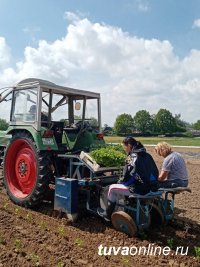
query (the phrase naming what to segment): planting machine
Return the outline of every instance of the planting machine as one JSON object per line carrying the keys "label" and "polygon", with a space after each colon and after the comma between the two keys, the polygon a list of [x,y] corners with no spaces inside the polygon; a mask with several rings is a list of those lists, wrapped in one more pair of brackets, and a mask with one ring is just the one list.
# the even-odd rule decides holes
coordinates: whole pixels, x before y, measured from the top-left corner
{"label": "planting machine", "polygon": [[[3,169],[4,184],[10,199],[18,205],[31,208],[40,204],[50,187],[54,189],[54,209],[65,212],[71,220],[75,220],[80,212],[85,210],[97,215],[97,207],[106,208],[106,197],[108,186],[119,181],[120,169],[116,167],[105,168],[100,166],[86,153],[97,147],[105,144],[101,130],[101,111],[100,94],[92,92],[63,87],[47,81],[38,79],[27,79],[10,88],[0,90],[0,103],[11,101],[11,106],[9,128],[5,131],[0,131],[0,164]],[[116,209],[112,216],[112,222],[115,228],[132,236],[139,230],[149,227],[151,220],[160,219],[161,224],[172,219],[174,211],[174,195],[186,189],[179,188],[159,191],[150,193],[144,196],[134,194],[124,199],[119,196]]]}

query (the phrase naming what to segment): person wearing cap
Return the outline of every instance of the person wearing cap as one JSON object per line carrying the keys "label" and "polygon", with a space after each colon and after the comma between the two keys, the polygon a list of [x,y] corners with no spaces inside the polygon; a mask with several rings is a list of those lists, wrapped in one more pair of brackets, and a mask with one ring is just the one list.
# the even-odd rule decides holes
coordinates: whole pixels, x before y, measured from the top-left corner
{"label": "person wearing cap", "polygon": [[31,120],[35,120],[36,118],[36,105],[31,105],[30,109],[29,110],[30,115],[31,113]]}
{"label": "person wearing cap", "polygon": [[164,157],[164,160],[162,166],[161,171],[158,178],[159,184],[159,188],[168,188],[183,187],[187,187],[188,185],[188,174],[186,165],[184,160],[181,154],[172,150],[172,148],[168,143],[164,142],[161,142],[157,144],[155,148],[155,152],[160,156]]}
{"label": "person wearing cap", "polygon": [[127,157],[125,163],[122,179],[119,180],[118,184],[114,184],[110,185],[107,198],[108,202],[108,206],[106,210],[102,210],[100,207],[96,212],[107,221],[109,221],[114,210],[116,205],[117,198],[119,195],[128,196],[133,193],[145,195],[151,191],[157,191],[158,187],[158,183],[157,181],[159,172],[155,163],[151,155],[147,153],[143,145],[138,141],[131,137],[126,137],[123,141],[123,147],[127,154]]}
{"label": "person wearing cap", "polygon": [[36,113],[36,105],[32,105],[29,110],[29,113],[35,115]]}
{"label": "person wearing cap", "polygon": [[[48,117],[42,110],[41,115],[41,122],[47,122],[48,121]],[[29,113],[33,115],[36,115],[36,105],[32,105],[29,110]]]}

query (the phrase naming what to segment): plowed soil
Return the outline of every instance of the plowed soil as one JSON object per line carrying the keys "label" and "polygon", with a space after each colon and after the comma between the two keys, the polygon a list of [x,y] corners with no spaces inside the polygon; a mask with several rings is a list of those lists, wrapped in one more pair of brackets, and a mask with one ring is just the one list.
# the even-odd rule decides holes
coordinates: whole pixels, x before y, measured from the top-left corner
{"label": "plowed soil", "polygon": [[[50,202],[43,203],[38,210],[30,210],[19,207],[10,202],[1,184],[0,189],[0,266],[55,266],[59,267],[64,266],[107,266],[134,266],[138,267],[143,266],[169,266],[173,267],[178,266],[183,267],[185,266],[196,267],[200,266],[200,167],[200,150],[194,149],[181,149],[187,163],[190,179],[190,187],[193,193],[184,193],[177,195],[175,205],[175,220],[169,225],[158,227],[151,227],[149,231],[140,233],[137,237],[131,238],[122,233],[117,232],[110,224],[107,224],[99,218],[86,214],[75,223],[71,223],[64,217],[57,213],[53,212],[53,204]],[[168,246],[172,247],[170,255],[123,255],[120,253],[117,255],[98,255],[98,248],[101,244],[107,247],[111,246],[122,247],[135,247],[139,249],[140,246],[148,247],[150,245],[155,247],[159,246],[163,247]],[[187,255],[175,254],[177,246],[182,246],[185,253],[188,246]],[[153,148],[149,148],[159,167],[161,166],[162,159],[154,154]]]}

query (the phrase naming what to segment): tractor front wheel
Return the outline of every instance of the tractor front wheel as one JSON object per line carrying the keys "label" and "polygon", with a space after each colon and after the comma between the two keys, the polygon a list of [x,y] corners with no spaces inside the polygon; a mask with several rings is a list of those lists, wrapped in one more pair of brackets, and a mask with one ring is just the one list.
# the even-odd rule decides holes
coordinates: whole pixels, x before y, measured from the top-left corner
{"label": "tractor front wheel", "polygon": [[13,138],[5,151],[4,160],[4,183],[8,194],[11,200],[15,203],[19,205],[27,207],[31,207],[37,205],[42,199],[46,190],[48,185],[51,172],[50,165],[50,161],[45,153],[38,152],[32,139],[27,136],[20,136],[19,134]]}

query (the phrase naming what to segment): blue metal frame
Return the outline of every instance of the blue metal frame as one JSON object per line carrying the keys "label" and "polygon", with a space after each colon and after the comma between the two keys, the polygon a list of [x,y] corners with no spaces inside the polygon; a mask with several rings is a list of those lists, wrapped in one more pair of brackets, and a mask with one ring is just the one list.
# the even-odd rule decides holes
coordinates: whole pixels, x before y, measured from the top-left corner
{"label": "blue metal frame", "polygon": [[[75,201],[75,204],[73,203],[75,195],[78,200],[78,190],[85,190],[86,194],[86,198],[85,207],[89,212],[97,214],[97,211],[91,208],[92,204],[91,199],[91,193],[98,184],[102,187],[118,182],[119,176],[112,173],[119,168],[101,168],[97,171],[94,171],[87,163],[80,159],[78,155],[65,154],[63,155],[59,155],[59,157],[65,158],[69,160],[69,178],[56,178],[55,195],[54,205],[54,209],[59,209],[65,212],[71,216],[74,212],[75,209],[77,213],[78,207],[78,201]],[[81,167],[86,167],[89,171],[89,177],[82,177]],[[78,185],[74,189],[75,191],[71,190],[69,194],[69,191],[72,186],[74,179]],[[108,172],[108,170],[112,174],[108,176],[100,176],[100,174],[104,172]],[[74,210],[70,209],[73,205]],[[62,191],[62,194],[59,192]]]}
{"label": "blue metal frame", "polygon": [[[149,219],[149,214],[150,212],[152,207],[151,204],[154,200],[159,198],[162,194],[161,192],[151,192],[145,195],[134,194],[128,197],[129,200],[131,198],[135,200],[135,207],[131,206],[131,204],[125,205],[118,204],[118,207],[123,207],[125,212],[127,212],[134,220],[138,229],[140,230],[142,229],[146,229],[149,227],[150,217]],[[143,214],[144,216],[144,217],[142,216]],[[140,218],[143,217],[143,219]]]}
{"label": "blue metal frame", "polygon": [[61,178],[57,177],[55,181],[55,188],[54,205],[54,209],[57,210],[67,213],[67,214],[72,216],[78,214],[78,183],[77,179],[66,179],[62,177]]}
{"label": "blue metal frame", "polygon": [[[164,194],[164,198],[162,198],[159,200],[161,204],[162,210],[162,212],[164,216],[165,221],[168,222],[173,219],[174,213],[174,205],[175,197],[175,193],[167,192],[162,193]],[[169,194],[172,194],[171,199],[169,199]]]}

